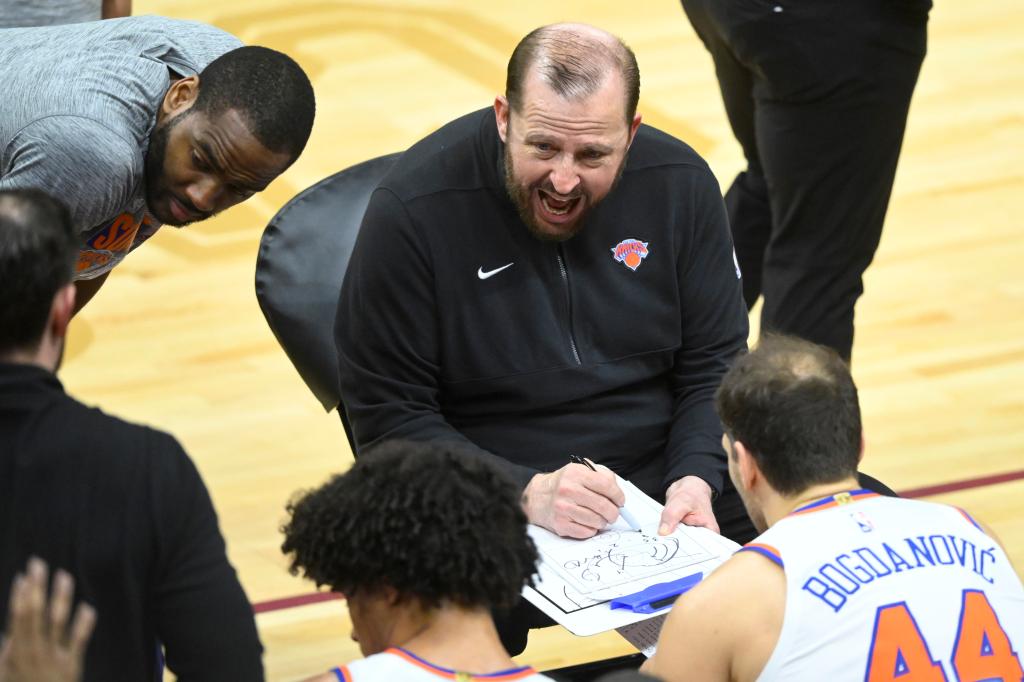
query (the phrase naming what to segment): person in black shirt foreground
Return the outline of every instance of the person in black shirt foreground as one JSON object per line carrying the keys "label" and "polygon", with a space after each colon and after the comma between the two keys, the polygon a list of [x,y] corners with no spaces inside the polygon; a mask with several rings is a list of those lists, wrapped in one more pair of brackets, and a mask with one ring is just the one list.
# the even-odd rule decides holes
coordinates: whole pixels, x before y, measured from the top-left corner
{"label": "person in black shirt foreground", "polygon": [[[721,425],[712,405],[715,391],[736,354],[746,351],[748,318],[721,192],[706,162],[686,144],[642,123],[638,112],[639,70],[633,53],[619,39],[589,25],[561,24],[533,30],[516,48],[509,62],[505,95],[497,97],[492,108],[465,115],[417,143],[398,159],[370,199],[343,283],[336,320],[341,395],[359,457],[388,439],[455,440],[504,469],[518,483],[528,520],[566,537],[587,538],[617,518],[623,497],[613,471],[666,505],[657,532],[670,533],[680,523],[711,528],[742,544],[757,534],[727,476]],[[526,648],[526,626],[551,623],[525,602],[514,614],[498,619],[504,642],[513,655]],[[571,454],[602,464],[594,470],[569,462]]]}
{"label": "person in black shirt foreground", "polygon": [[212,503],[197,470],[179,444],[168,434],[124,422],[66,396],[56,374],[75,298],[72,274],[78,247],[66,210],[48,196],[33,190],[0,191],[0,433],[0,586],[0,613],[7,613],[9,595],[6,587],[31,555],[75,577],[78,598],[97,609],[98,623],[86,655],[84,681],[151,680],[157,667],[158,643],[164,646],[167,666],[182,682],[204,680],[263,680],[262,651],[250,605],[228,560]]}

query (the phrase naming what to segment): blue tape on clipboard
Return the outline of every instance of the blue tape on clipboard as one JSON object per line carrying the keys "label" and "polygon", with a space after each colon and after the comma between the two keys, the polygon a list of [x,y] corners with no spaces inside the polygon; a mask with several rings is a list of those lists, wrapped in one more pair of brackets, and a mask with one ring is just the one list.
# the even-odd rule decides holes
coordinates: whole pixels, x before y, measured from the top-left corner
{"label": "blue tape on clipboard", "polygon": [[702,579],[704,573],[698,572],[677,580],[653,585],[639,592],[614,599],[610,601],[610,609],[626,609],[636,613],[650,614],[671,606],[679,596],[696,586]]}

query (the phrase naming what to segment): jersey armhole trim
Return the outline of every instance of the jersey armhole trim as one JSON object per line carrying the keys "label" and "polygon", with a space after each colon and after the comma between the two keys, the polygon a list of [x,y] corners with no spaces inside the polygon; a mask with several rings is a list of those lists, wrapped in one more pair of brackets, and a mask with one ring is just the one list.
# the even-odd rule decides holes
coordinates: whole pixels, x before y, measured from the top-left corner
{"label": "jersey armhole trim", "polygon": [[746,551],[750,551],[755,552],[776,563],[779,567],[784,569],[784,563],[778,550],[772,546],[760,543],[750,543],[740,548],[737,552]]}
{"label": "jersey armhole trim", "polygon": [[981,532],[987,534],[981,526],[967,511],[962,508],[954,506],[954,510],[955,509],[970,523]]}

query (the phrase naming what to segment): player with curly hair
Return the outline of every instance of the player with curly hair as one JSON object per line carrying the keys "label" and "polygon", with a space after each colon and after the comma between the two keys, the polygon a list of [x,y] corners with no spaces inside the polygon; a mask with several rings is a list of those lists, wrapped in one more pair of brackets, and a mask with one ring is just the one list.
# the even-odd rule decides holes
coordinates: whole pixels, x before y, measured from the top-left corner
{"label": "player with curly hair", "polygon": [[516,497],[514,484],[500,471],[452,443],[391,442],[358,460],[351,469],[287,505],[290,518],[282,530],[285,536],[282,551],[291,556],[291,570],[346,596],[354,635],[365,658],[312,678],[309,682],[381,680],[436,680],[438,676],[463,680],[548,680],[530,667],[518,667],[502,646],[490,611],[510,607],[517,601],[522,587],[533,579],[538,554],[526,531],[527,520]]}

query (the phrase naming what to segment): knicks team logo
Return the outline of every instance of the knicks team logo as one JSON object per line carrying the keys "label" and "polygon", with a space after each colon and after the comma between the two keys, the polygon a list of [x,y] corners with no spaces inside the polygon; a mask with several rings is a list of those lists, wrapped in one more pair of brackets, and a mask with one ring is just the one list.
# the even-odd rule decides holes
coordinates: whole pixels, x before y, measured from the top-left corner
{"label": "knicks team logo", "polygon": [[622,241],[614,247],[610,249],[613,254],[614,260],[622,263],[635,272],[645,258],[649,255],[648,242],[642,242],[634,238],[630,238]]}

